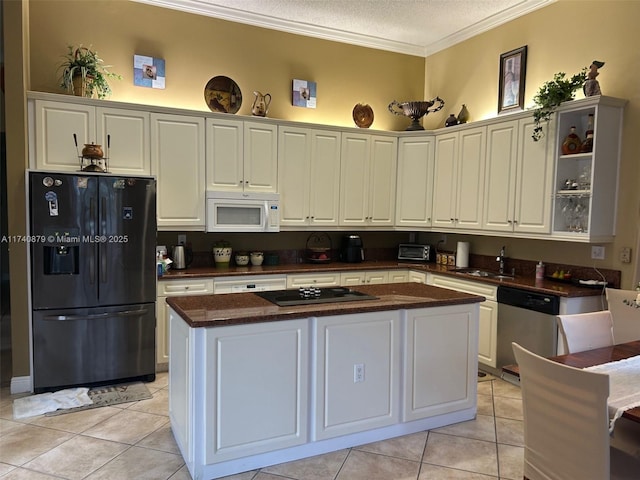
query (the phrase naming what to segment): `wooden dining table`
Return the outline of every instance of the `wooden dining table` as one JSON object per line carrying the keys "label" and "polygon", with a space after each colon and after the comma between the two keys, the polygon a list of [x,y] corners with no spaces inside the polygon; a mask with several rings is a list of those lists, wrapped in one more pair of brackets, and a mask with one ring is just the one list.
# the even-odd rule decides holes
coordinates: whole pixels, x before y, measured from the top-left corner
{"label": "wooden dining table", "polygon": [[[577,368],[585,368],[625,359],[640,355],[640,340],[634,341],[601,348],[552,357],[549,357],[550,360]],[[636,422],[640,423],[640,406],[627,410],[623,413],[623,417]],[[503,373],[517,377],[519,377],[519,368],[516,364],[502,367]]]}

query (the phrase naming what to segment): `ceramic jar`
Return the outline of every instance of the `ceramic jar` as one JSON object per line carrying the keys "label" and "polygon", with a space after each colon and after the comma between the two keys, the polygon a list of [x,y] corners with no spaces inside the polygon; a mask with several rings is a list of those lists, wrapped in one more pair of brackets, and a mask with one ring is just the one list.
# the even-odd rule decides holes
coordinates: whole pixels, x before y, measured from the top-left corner
{"label": "ceramic jar", "polygon": [[246,252],[239,252],[235,254],[235,262],[237,266],[245,266],[249,264],[250,258],[248,253]]}
{"label": "ceramic jar", "polygon": [[84,148],[82,150],[82,156],[86,158],[92,158],[99,159],[103,158],[104,153],[101,145],[96,144],[92,143],[90,144],[84,144]]}
{"label": "ceramic jar", "polygon": [[232,247],[222,247],[214,246],[213,250],[216,266],[228,266],[231,258],[232,252]]}
{"label": "ceramic jar", "polygon": [[264,258],[263,252],[251,252],[250,257],[251,264],[254,266],[258,266],[262,265]]}

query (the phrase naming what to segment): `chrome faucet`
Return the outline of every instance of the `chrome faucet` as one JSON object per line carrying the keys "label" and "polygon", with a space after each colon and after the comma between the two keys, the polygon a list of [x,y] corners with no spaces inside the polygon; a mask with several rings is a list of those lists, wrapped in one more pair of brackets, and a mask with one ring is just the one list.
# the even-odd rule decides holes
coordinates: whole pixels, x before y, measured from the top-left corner
{"label": "chrome faucet", "polygon": [[503,275],[504,273],[504,268],[505,250],[505,246],[502,246],[501,251],[500,249],[500,254],[497,258],[496,256],[496,261],[499,262],[499,274]]}

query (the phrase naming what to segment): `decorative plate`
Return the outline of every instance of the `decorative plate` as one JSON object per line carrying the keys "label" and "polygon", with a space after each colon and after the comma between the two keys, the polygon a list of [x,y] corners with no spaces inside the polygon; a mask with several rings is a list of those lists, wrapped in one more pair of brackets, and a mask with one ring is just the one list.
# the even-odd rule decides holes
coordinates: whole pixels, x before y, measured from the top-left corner
{"label": "decorative plate", "polygon": [[366,128],[370,127],[373,122],[374,118],[374,114],[372,108],[367,104],[359,104],[361,103],[355,105],[352,113],[353,119],[356,125],[361,128]]}
{"label": "decorative plate", "polygon": [[210,110],[214,112],[229,113],[234,114],[238,112],[242,103],[242,93],[235,81],[228,77],[224,76],[217,76],[210,79],[205,87],[204,94],[205,101]]}

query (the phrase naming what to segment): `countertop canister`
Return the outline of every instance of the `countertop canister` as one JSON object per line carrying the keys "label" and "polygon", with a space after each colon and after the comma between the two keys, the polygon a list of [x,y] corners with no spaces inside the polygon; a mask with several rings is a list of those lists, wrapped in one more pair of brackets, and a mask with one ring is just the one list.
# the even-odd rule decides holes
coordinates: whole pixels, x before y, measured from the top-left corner
{"label": "countertop canister", "polygon": [[469,258],[470,242],[457,242],[456,263],[456,267],[463,268],[467,268],[469,265]]}

